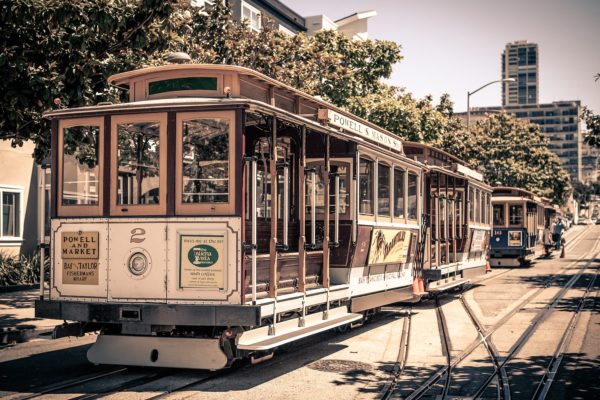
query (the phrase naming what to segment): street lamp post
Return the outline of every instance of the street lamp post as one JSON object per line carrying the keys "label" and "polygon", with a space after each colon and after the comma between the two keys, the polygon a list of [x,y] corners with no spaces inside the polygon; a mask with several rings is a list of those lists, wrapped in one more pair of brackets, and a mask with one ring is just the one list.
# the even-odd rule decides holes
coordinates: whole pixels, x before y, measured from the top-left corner
{"label": "street lamp post", "polygon": [[470,92],[468,90],[467,95],[467,131],[470,132],[470,96],[490,85],[501,82],[513,82],[517,81],[513,78],[505,78],[500,80],[496,80],[489,82],[475,90]]}

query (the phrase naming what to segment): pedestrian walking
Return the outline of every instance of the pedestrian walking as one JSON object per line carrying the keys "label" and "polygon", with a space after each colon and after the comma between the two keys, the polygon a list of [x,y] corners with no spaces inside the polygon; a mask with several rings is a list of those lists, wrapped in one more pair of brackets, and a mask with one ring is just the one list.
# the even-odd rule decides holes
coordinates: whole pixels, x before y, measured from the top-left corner
{"label": "pedestrian walking", "polygon": [[562,243],[562,236],[565,229],[565,226],[562,220],[563,219],[557,218],[556,223],[554,226],[553,233],[553,241],[555,242],[556,250],[560,250]]}

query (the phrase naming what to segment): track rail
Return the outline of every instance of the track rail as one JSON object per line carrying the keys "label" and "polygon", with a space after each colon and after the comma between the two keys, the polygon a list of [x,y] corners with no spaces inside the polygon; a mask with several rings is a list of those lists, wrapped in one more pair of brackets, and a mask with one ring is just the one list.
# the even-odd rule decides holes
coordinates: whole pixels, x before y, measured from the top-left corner
{"label": "track rail", "polygon": [[380,395],[381,400],[389,400],[393,394],[400,377],[404,371],[405,366],[407,362],[410,337],[412,307],[409,307],[406,315],[404,318],[401,337],[400,345],[396,363],[393,370],[393,377],[389,383],[385,385]]}
{"label": "track rail", "polygon": [[[538,327],[550,314],[562,299],[568,290],[570,290],[573,286],[582,276],[584,272],[600,253],[595,253],[594,257],[586,263],[585,267],[571,277],[568,281],[555,296],[550,304],[546,305],[543,309],[538,312],[526,330],[521,335],[509,350],[507,355],[499,366],[504,368],[507,363],[513,359],[529,340]],[[476,398],[480,397],[492,381],[499,371],[495,371],[476,392],[474,396]],[[597,247],[598,240],[594,247],[594,252]]]}
{"label": "track rail", "polygon": [[499,353],[494,343],[490,340],[491,338],[486,337],[486,333],[485,329],[481,323],[477,318],[474,312],[461,294],[460,301],[477,330],[480,337],[495,367],[495,371],[499,371],[498,395],[498,399],[511,400],[511,395],[509,381],[505,368],[501,366]]}
{"label": "track rail", "polygon": [[[545,289],[558,279],[558,275],[582,261],[591,252],[588,252],[566,266],[556,272],[543,283],[542,287],[538,288],[534,293],[523,300],[500,320],[490,328],[482,333],[478,339],[474,341],[463,351],[451,360],[450,364],[441,368],[432,375],[419,387],[406,398],[407,400],[420,399],[449,371],[455,367],[474,351],[477,347],[483,343],[497,330],[505,324],[526,305],[535,299]],[[563,288],[552,299],[551,303],[538,313],[530,325],[513,346],[509,352],[509,356],[497,364],[495,370],[485,382],[477,391],[473,398],[479,398],[500,371],[505,370],[506,363],[517,353],[534,331],[539,324],[541,320],[545,318],[564,296],[567,290],[572,287],[593,260],[587,262],[585,267],[571,278]],[[579,241],[587,230],[577,235],[575,240]],[[598,238],[593,247],[592,253],[600,242]],[[510,392],[505,390],[504,396],[510,396]],[[597,254],[592,258],[596,259]]]}
{"label": "track rail", "polygon": [[584,309],[588,296],[595,284],[598,274],[598,269],[595,274],[590,280],[582,297],[579,302],[577,307],[562,337],[557,349],[550,362],[531,399],[540,400],[545,399],[555,378],[565,353],[567,347],[571,341],[577,324]]}

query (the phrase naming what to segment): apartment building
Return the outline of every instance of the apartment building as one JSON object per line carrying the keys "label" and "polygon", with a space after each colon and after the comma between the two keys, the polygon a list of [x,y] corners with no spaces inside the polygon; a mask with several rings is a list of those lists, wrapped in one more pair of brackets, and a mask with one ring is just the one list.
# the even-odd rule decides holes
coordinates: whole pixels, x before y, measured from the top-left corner
{"label": "apartment building", "polygon": [[539,66],[538,45],[534,43],[530,43],[526,41],[517,41],[507,44],[501,56],[502,79],[513,78],[515,82],[502,82],[502,106],[508,106],[530,104],[537,104],[539,100]]}

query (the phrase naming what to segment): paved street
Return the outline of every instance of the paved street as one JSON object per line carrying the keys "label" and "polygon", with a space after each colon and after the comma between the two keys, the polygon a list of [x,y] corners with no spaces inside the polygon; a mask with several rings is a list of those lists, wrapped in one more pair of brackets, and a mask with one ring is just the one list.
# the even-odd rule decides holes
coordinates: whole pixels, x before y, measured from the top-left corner
{"label": "paved street", "polygon": [[[130,368],[90,365],[84,357],[95,335],[54,340],[42,335],[26,343],[0,349],[0,396],[19,398],[32,395],[55,399],[88,398],[131,399],[166,398],[233,399],[305,399],[313,394],[333,399],[379,399],[385,392],[389,398],[433,398],[445,392],[448,397],[481,395],[485,398],[497,398],[502,389],[506,399],[507,389],[513,399],[530,398],[545,389],[538,382],[552,380],[547,398],[568,399],[598,398],[600,387],[597,377],[600,355],[600,326],[598,296],[600,280],[596,279],[600,255],[600,226],[577,226],[567,232],[567,257],[536,261],[531,268],[498,269],[474,281],[464,292],[458,291],[413,306],[399,305],[387,308],[369,323],[344,333],[331,331],[302,341],[268,361],[255,365],[246,362],[224,372]],[[31,319],[27,293],[2,295],[2,320],[13,319],[45,329],[51,322]],[[406,358],[403,351],[403,331],[409,332]],[[547,373],[551,366],[558,366],[554,374]],[[8,301],[11,295],[21,300]],[[552,356],[562,360],[558,365]],[[493,375],[497,369],[501,378]]]}

